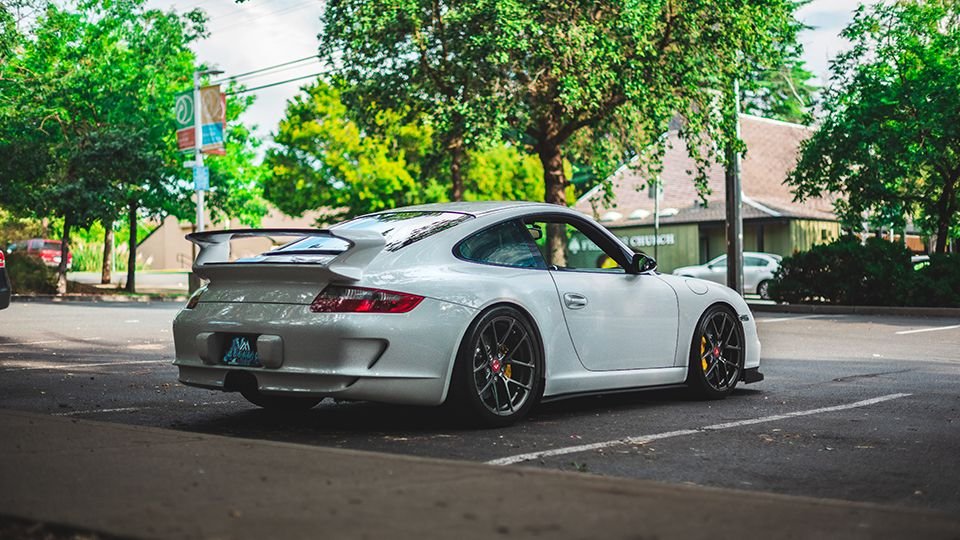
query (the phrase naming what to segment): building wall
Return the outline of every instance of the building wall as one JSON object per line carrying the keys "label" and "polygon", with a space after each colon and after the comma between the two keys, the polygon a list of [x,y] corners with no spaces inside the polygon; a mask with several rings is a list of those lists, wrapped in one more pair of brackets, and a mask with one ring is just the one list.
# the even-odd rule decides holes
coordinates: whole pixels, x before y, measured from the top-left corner
{"label": "building wall", "polygon": [[[760,251],[788,257],[796,252],[809,250],[813,245],[835,240],[840,235],[840,226],[838,222],[811,220],[792,220],[779,222],[744,223],[744,251]],[[725,228],[715,225],[685,224],[661,227],[661,235],[672,234],[673,243],[659,246],[658,266],[662,272],[669,273],[678,267],[701,264],[726,253]],[[653,226],[611,229],[613,233],[630,244],[629,240],[634,237],[650,237],[653,233]],[[635,250],[641,250],[653,257],[653,247],[633,245]],[[762,228],[762,244],[759,240]],[[644,240],[633,244],[645,244]]]}
{"label": "building wall", "polygon": [[839,237],[840,233],[840,224],[837,222],[809,220],[796,220],[790,222],[791,252],[783,255],[791,255],[796,252],[801,252],[809,250],[813,245],[827,243],[831,242]]}
{"label": "building wall", "polygon": [[[660,226],[660,238],[665,241],[656,248],[658,267],[663,272],[668,273],[677,267],[698,264],[699,238],[699,228],[697,224]],[[654,227],[650,226],[611,229],[613,233],[636,251],[642,251],[653,258],[655,250],[653,244]]]}

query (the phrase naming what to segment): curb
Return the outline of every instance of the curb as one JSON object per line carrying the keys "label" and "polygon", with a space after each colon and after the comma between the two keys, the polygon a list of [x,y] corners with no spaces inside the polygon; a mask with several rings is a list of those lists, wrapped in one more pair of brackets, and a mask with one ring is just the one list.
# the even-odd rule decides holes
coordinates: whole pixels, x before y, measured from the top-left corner
{"label": "curb", "polygon": [[52,294],[40,295],[18,295],[16,294],[11,297],[12,302],[62,303],[79,302],[129,303],[173,302],[178,303],[185,303],[188,299],[187,295],[170,296],[152,295],[145,295],[131,296],[112,294],[76,294],[56,295]]}
{"label": "curb", "polygon": [[943,317],[960,318],[960,308],[907,307],[873,306],[848,306],[813,304],[772,304],[747,302],[752,312],[777,313],[829,314],[881,315],[915,317]]}

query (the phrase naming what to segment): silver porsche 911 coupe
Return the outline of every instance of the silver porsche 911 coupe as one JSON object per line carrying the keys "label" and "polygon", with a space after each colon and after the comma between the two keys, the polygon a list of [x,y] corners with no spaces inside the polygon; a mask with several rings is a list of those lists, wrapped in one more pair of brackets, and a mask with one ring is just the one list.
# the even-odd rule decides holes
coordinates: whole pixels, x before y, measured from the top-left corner
{"label": "silver porsche 911 coupe", "polygon": [[[760,343],[749,307],[733,290],[708,281],[659,274],[652,258],[631,251],[615,236],[584,215],[562,207],[540,203],[480,202],[414,206],[362,216],[323,230],[241,230],[194,233],[187,237],[201,248],[193,272],[210,282],[195,293],[173,322],[179,380],[190,386],[239,392],[252,403],[266,408],[292,410],[312,407],[325,397],[420,405],[451,404],[484,425],[502,426],[524,417],[537,402],[581,395],[684,385],[705,399],[725,398],[739,382],[759,382]],[[240,238],[293,236],[295,240],[253,256],[238,258],[230,253],[230,241]]]}

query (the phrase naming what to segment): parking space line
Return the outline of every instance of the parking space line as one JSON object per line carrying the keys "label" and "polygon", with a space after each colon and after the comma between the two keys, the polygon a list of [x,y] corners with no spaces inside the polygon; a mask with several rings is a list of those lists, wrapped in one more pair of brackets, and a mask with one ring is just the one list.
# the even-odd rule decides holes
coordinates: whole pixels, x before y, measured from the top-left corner
{"label": "parking space line", "polygon": [[[55,340],[44,340],[29,342],[12,342],[0,343],[0,348],[8,348],[18,346],[25,346],[46,344],[65,343],[74,340],[60,339]],[[81,338],[80,341],[94,341],[104,339],[99,337],[91,337],[87,338]]]}
{"label": "parking space line", "polygon": [[900,335],[912,334],[916,333],[929,332],[935,331],[948,330],[960,328],[960,325],[950,325],[952,326],[937,327],[925,328],[903,331],[894,332],[895,334]]}
{"label": "parking space line", "polygon": [[91,410],[85,410],[56,413],[52,414],[52,416],[70,416],[86,414],[122,412],[138,411],[142,409],[138,407],[124,407],[122,408],[99,409]]}
{"label": "parking space line", "polygon": [[792,321],[794,320],[809,319],[822,317],[825,315],[814,314],[816,315],[807,315],[791,317],[786,317],[769,319],[755,318],[756,323],[771,323]]}
{"label": "parking space line", "polygon": [[[149,409],[157,409],[161,406],[147,406],[145,407],[125,407],[117,408],[95,409],[81,410],[57,413],[52,413],[51,416],[69,416],[120,412],[126,412],[139,411]],[[229,400],[225,401],[205,402],[198,403],[200,406],[211,405],[217,405],[237,403],[237,400]]]}
{"label": "parking space line", "polygon": [[[0,361],[0,367],[4,367],[3,372],[29,371],[40,370],[59,370],[68,371],[83,368],[115,366],[122,366],[144,364],[168,364],[172,365],[173,361],[171,358],[166,360],[158,360],[106,362],[84,363],[60,363],[42,362],[37,365],[23,365],[33,363],[26,361],[16,361],[12,362]],[[6,367],[12,365],[17,367]]]}
{"label": "parking space line", "polygon": [[821,408],[794,412],[705,426],[693,429],[688,429],[626,438],[589,444],[554,449],[494,459],[485,463],[493,465],[508,465],[548,457],[571,454],[623,445],[641,445],[658,440],[713,431],[716,431],[792,418],[846,410],[868,406],[883,402],[910,396],[908,393],[896,393],[842,405]]}

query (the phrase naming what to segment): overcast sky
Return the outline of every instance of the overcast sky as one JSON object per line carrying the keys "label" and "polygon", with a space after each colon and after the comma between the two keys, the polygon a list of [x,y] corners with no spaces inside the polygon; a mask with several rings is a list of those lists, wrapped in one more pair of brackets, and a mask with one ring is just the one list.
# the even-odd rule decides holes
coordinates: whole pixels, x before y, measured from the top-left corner
{"label": "overcast sky", "polygon": [[[181,12],[200,7],[206,11],[210,19],[211,36],[194,46],[201,61],[225,71],[225,76],[234,75],[314,55],[317,49],[317,35],[320,29],[319,17],[324,3],[319,0],[246,0],[242,5],[230,0],[150,0],[150,6],[165,9],[172,7]],[[860,2],[853,0],[814,0],[799,10],[799,18],[813,28],[801,35],[807,67],[822,81],[827,81],[829,60],[846,46],[839,34]],[[286,101],[299,91],[300,86],[309,80],[256,91],[257,101],[244,117],[246,121],[258,126],[258,134],[265,137],[275,129],[284,111]],[[249,88],[319,72],[322,67],[317,61],[310,61],[254,78],[246,78],[242,81]]]}

